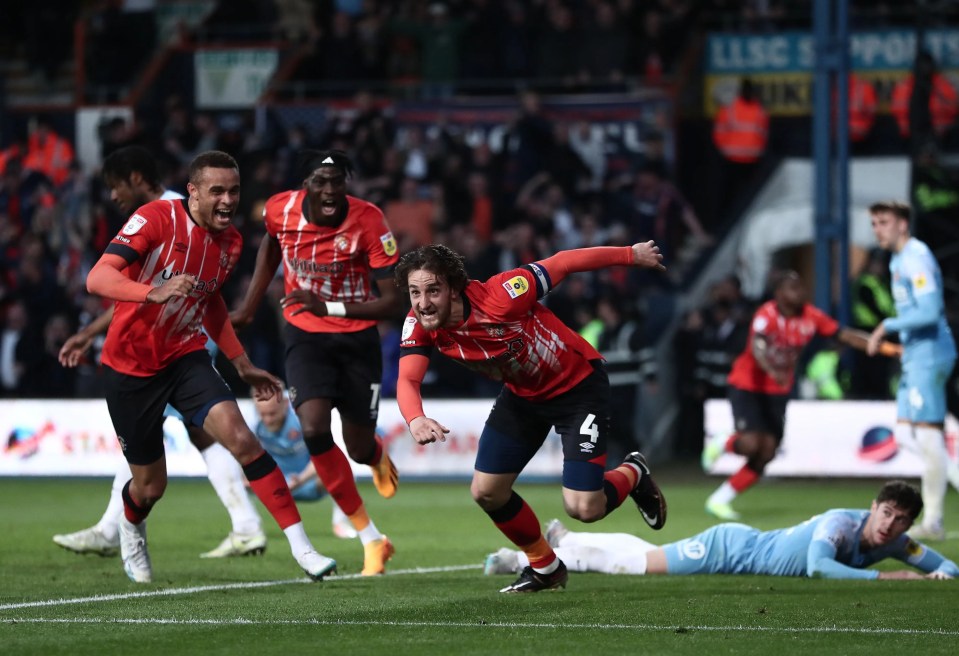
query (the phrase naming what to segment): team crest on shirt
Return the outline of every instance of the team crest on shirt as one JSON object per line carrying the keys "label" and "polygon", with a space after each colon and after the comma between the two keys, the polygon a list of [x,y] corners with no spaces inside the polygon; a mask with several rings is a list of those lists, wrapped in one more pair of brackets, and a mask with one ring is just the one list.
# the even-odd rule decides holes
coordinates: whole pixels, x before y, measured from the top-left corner
{"label": "team crest on shirt", "polygon": [[389,256],[394,255],[397,251],[397,245],[394,237],[391,232],[387,232],[379,237],[385,252]]}
{"label": "team crest on shirt", "polygon": [[121,230],[122,234],[130,236],[135,234],[148,222],[145,218],[138,214],[133,214]]}
{"label": "team crest on shirt", "polygon": [[516,276],[501,284],[513,300],[525,294],[529,289],[529,284],[525,277],[521,276]]}
{"label": "team crest on shirt", "polygon": [[348,252],[350,247],[350,243],[346,236],[342,235],[338,235],[334,240],[334,247],[337,251],[342,252]]}

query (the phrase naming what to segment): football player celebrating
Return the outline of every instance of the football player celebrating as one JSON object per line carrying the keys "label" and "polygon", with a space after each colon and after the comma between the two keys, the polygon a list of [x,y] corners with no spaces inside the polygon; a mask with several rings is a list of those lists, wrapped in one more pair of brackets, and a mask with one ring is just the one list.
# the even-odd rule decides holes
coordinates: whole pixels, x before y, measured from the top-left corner
{"label": "football player celebrating", "polygon": [[226,447],[241,465],[254,492],[287,535],[296,562],[315,580],[335,570],[336,562],[316,552],[306,534],[284,476],[271,456],[264,451],[243,419],[234,395],[213,365],[205,347],[207,332],[259,398],[282,393],[278,378],[253,365],[233,331],[220,291],[236,265],[243,240],[231,221],[239,200],[240,177],[236,160],[221,151],[206,151],[196,156],[189,166],[188,199],[156,200],[139,208],[113,239],[86,279],[89,292],[115,301],[114,316],[102,350],[108,409],[133,478],[122,489],[124,513],[119,526],[121,556],[126,574],[135,582],[151,582],[153,573],[146,542],[146,519],[154,504],[163,496],[167,482],[162,429],[164,408],[169,402],[182,416],[185,424],[198,426]]}
{"label": "football player celebrating", "polygon": [[349,517],[364,546],[364,575],[382,574],[395,549],[370,519],[357,489],[348,460],[333,440],[331,417],[333,407],[339,411],[344,441],[351,459],[371,467],[376,488],[383,497],[393,497],[397,488],[398,476],[387,451],[375,433],[382,376],[382,357],[377,321],[399,314],[399,297],[391,278],[397,258],[397,245],[380,209],[370,203],[346,194],[346,184],[354,169],[351,160],[342,151],[306,151],[300,156],[305,177],[302,188],[270,196],[264,208],[265,235],[261,243],[252,280],[239,308],[230,315],[236,326],[248,325],[282,261],[286,296],[281,301],[285,318],[286,372],[289,395],[303,430],[303,438],[318,476],[335,501]]}
{"label": "football player celebrating", "polygon": [[471,488],[472,496],[503,534],[527,555],[530,564],[515,582],[500,592],[530,592],[565,587],[568,577],[566,568],[543,537],[536,514],[512,488],[518,476],[544,442],[552,426],[561,435],[563,447],[563,498],[567,514],[584,522],[594,522],[609,514],[631,495],[645,520],[654,530],[663,527],[666,517],[666,501],[651,477],[643,455],[635,451],[616,469],[605,472],[609,419],[609,382],[601,355],[538,301],[571,273],[596,270],[616,265],[665,270],[659,248],[650,241],[627,247],[600,247],[571,250],[497,275],[484,282],[468,279],[462,256],[442,245],[426,245],[401,257],[395,273],[397,286],[408,292],[412,307],[403,327],[397,401],[415,441],[421,445],[444,440],[449,428],[424,413],[420,391],[433,349],[504,384],[481,434]]}

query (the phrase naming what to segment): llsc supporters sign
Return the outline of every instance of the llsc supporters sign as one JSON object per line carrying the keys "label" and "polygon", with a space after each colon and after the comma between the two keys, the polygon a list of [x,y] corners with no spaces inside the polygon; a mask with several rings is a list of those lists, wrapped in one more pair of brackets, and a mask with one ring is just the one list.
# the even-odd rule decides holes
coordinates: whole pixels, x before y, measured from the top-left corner
{"label": "llsc supporters sign", "polygon": [[[815,40],[811,33],[795,31],[759,35],[712,33],[708,38],[705,53],[705,111],[712,116],[720,104],[728,100],[735,94],[741,76],[749,76],[757,85],[764,105],[772,115],[808,115],[812,108],[812,74],[815,58]],[[852,33],[849,42],[850,70],[875,86],[881,111],[887,111],[893,86],[911,71],[916,47],[915,33],[910,30],[878,30]],[[959,80],[959,29],[936,29],[927,31],[925,42],[928,49],[956,87]]]}
{"label": "llsc supporters sign", "polygon": [[[63,401],[33,400],[0,401],[0,433],[5,439],[0,451],[0,476],[113,476],[124,461],[104,400]],[[381,404],[378,430],[403,478],[455,478],[471,476],[480,434],[491,407],[492,400],[442,401],[427,402],[426,408],[430,415],[452,429],[445,442],[421,446],[414,442],[394,400],[388,399]],[[171,476],[205,476],[206,469],[202,458],[190,442],[182,422],[168,417],[163,428],[168,471]],[[562,449],[558,436],[553,432],[524,472],[524,477],[559,477],[562,469]],[[241,411],[252,427],[256,421],[252,402],[246,399],[239,402]],[[334,410],[333,427],[335,441],[343,447],[339,418]],[[370,467],[352,463],[356,477],[370,478]]]}
{"label": "llsc supporters sign", "polygon": [[[898,477],[919,478],[923,468],[915,444],[897,442],[893,434],[897,414],[895,402],[790,401],[787,408],[785,435],[775,458],[765,469],[765,476],[822,477],[872,477],[881,478]],[[728,436],[734,432],[731,408],[727,400],[708,400],[705,407],[705,431],[707,436]],[[724,454],[707,473],[727,475],[736,472],[745,462],[744,457],[733,454]],[[956,460],[959,423],[949,414],[946,425],[946,442],[950,458]]]}

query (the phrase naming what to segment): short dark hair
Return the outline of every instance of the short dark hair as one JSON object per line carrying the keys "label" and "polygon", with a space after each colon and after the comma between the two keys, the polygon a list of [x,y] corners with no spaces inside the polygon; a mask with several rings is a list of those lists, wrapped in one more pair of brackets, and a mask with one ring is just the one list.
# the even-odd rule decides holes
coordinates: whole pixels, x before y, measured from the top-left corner
{"label": "short dark hair", "polygon": [[306,180],[318,168],[322,166],[332,166],[340,169],[347,179],[351,178],[354,172],[354,166],[350,158],[344,151],[336,149],[320,150],[309,149],[301,151],[298,155],[296,169],[300,174],[300,180]]}
{"label": "short dark hair", "polygon": [[397,287],[403,290],[408,289],[408,277],[411,272],[417,270],[426,270],[444,279],[451,289],[461,292],[467,286],[468,276],[464,266],[465,258],[446,246],[433,244],[421,246],[402,256],[397,265],[394,272],[394,279]]}
{"label": "short dark hair", "polygon": [[916,487],[901,480],[894,480],[886,483],[881,489],[876,498],[876,503],[889,502],[910,515],[913,520],[917,519],[923,508],[923,501],[920,492]]}
{"label": "short dark hair", "polygon": [[909,221],[911,218],[911,209],[909,205],[903,202],[894,200],[887,200],[873,203],[869,208],[870,214],[884,213],[887,212],[892,214],[899,219]]}
{"label": "short dark hair", "polygon": [[139,173],[145,182],[152,187],[160,186],[159,172],[156,160],[152,154],[146,148],[136,145],[121,147],[109,154],[104,160],[101,170],[101,175],[106,182],[115,181],[128,181],[134,172]]}
{"label": "short dark hair", "polygon": [[230,154],[222,151],[212,150],[199,153],[191,162],[189,168],[188,178],[191,183],[195,185],[199,182],[201,171],[206,168],[214,168],[231,169],[240,170],[236,161]]}

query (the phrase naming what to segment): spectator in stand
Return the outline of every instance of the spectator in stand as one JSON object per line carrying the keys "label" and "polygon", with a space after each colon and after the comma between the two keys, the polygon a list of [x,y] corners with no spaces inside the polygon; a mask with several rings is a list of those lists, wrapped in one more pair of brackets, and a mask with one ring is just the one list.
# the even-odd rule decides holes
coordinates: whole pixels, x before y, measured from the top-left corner
{"label": "spectator in stand", "polygon": [[19,300],[15,300],[7,305],[4,320],[0,334],[0,397],[17,397],[21,395],[22,381],[25,371],[25,363],[29,353],[35,350],[33,346],[35,339],[31,339],[29,329],[29,317],[26,306]]}
{"label": "spectator in stand", "polygon": [[633,177],[627,200],[628,204],[625,215],[634,240],[644,240],[653,239],[660,247],[667,265],[672,264],[687,235],[704,243],[711,242],[711,237],[703,228],[692,206],[675,186],[666,180],[663,162],[646,160]]}
{"label": "spectator in stand", "polygon": [[717,179],[714,181],[717,199],[713,205],[720,221],[724,221],[728,218],[727,214],[733,207],[757,170],[759,163],[766,151],[769,129],[769,117],[759,98],[756,87],[750,78],[742,78],[738,92],[732,100],[718,109],[713,126],[713,141],[720,155]]}
{"label": "spectator in stand", "polygon": [[698,455],[702,452],[704,433],[704,404],[707,399],[725,398],[728,390],[727,379],[735,358],[745,347],[749,330],[750,313],[742,297],[737,279],[730,277],[714,284],[710,290],[708,305],[695,309],[687,314],[675,335],[673,351],[677,360],[677,387],[680,406],[677,439],[680,453],[686,456]]}
{"label": "spectator in stand", "polygon": [[547,92],[557,93],[574,91],[582,76],[581,72],[583,68],[582,55],[583,42],[571,8],[562,2],[548,3],[541,11],[545,11],[545,16],[540,17],[534,22],[540,26],[535,42],[533,73],[541,89]]}
{"label": "spectator in stand", "polygon": [[913,71],[895,85],[892,95],[891,110],[896,120],[901,136],[910,142],[913,154],[931,137],[941,142],[947,131],[952,128],[959,113],[959,98],[956,90],[945,75],[938,70],[937,64],[931,53],[921,49],[916,58]]}
{"label": "spectator in stand", "polygon": [[[891,293],[888,272],[888,256],[880,249],[874,249],[869,254],[868,259],[859,275],[854,279],[851,292],[851,323],[854,328],[870,333],[885,319],[895,315],[895,304]],[[896,366],[895,362],[887,358],[875,358],[855,349],[852,354],[852,365],[850,369],[849,397],[855,399],[876,400],[892,398],[892,379]]]}
{"label": "spectator in stand", "polygon": [[626,70],[629,36],[618,10],[611,2],[602,1],[594,4],[593,13],[586,22],[582,36],[583,42],[582,67],[585,81],[596,91],[608,91],[619,90],[624,83]]}
{"label": "spectator in stand", "polygon": [[459,73],[461,40],[463,35],[469,26],[469,22],[461,18],[451,15],[451,11],[445,2],[431,2],[427,8],[427,22],[396,19],[390,21],[387,28],[392,32],[408,35],[414,38],[418,44],[421,68],[422,92],[426,98],[445,99],[452,96]]}
{"label": "spectator in stand", "polygon": [[878,101],[875,87],[871,82],[852,72],[848,76],[848,124],[849,138],[854,152],[859,153],[869,152],[871,148],[871,137],[877,114]]}
{"label": "spectator in stand", "polygon": [[50,179],[55,186],[62,184],[69,175],[70,166],[75,157],[73,147],[69,141],[58,134],[54,129],[50,118],[45,116],[38,116],[28,137],[26,153],[23,160],[23,169],[37,171]]}
{"label": "spectator in stand", "polygon": [[594,125],[587,121],[580,121],[569,127],[568,138],[569,145],[578,155],[581,160],[590,170],[591,175],[589,189],[594,192],[601,190],[606,174],[607,165],[606,156],[606,144],[605,131],[602,126]]}
{"label": "spectator in stand", "polygon": [[506,194],[516,194],[525,182],[538,173],[549,168],[549,156],[554,150],[554,131],[552,122],[544,113],[540,93],[528,90],[519,94],[519,110],[514,120],[509,126],[504,137],[503,152],[508,154],[507,170],[504,185]]}
{"label": "spectator in stand", "polygon": [[421,185],[413,178],[405,178],[400,187],[401,193],[398,199],[387,202],[384,207],[384,214],[398,241],[400,251],[404,252],[412,247],[432,243],[434,227],[439,217],[437,204],[434,198],[421,192]]}

